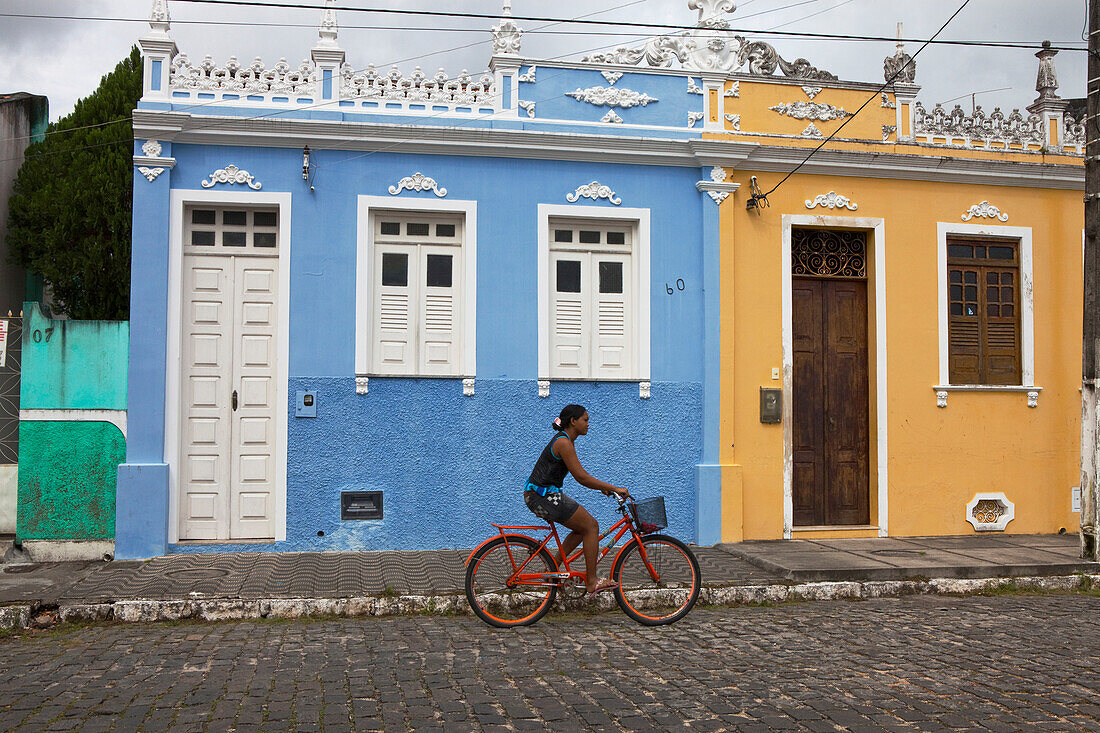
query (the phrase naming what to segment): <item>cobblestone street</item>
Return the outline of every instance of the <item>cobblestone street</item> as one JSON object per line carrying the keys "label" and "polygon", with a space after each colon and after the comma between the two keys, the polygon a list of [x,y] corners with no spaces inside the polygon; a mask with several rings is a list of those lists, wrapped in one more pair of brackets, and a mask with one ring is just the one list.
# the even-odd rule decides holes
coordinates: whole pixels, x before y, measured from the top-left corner
{"label": "cobblestone street", "polygon": [[699,608],[674,627],[650,629],[635,624],[618,612],[589,616],[552,614],[533,628],[497,631],[470,617],[417,616],[392,618],[72,627],[0,638],[0,730],[40,731],[413,730],[868,730],[1100,730],[1100,629],[1095,625],[1100,599],[1085,595],[935,597],[783,604],[777,607]]}

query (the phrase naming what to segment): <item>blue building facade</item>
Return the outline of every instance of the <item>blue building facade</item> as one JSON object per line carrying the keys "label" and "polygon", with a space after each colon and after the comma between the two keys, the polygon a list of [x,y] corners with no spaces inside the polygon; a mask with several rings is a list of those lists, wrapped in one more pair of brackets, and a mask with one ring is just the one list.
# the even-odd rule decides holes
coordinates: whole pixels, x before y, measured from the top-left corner
{"label": "blue building facade", "polygon": [[[299,67],[193,63],[175,47],[164,0],[156,0],[143,47],[146,91],[134,114],[134,208],[127,460],[119,468],[115,556],[133,558],[194,551],[409,549],[474,546],[496,522],[528,522],[521,489],[562,405],[586,405],[593,430],[577,447],[587,470],[640,496],[664,495],[673,534],[702,544],[719,540],[718,397],[718,203],[731,191],[704,131],[721,129],[724,74],[584,62],[544,62],[519,56],[521,31],[506,12],[494,30],[494,54],[484,75],[451,78],[353,68],[338,44],[334,11],[325,9],[310,60]],[[566,486],[604,524],[614,520],[613,504],[592,491]]]}

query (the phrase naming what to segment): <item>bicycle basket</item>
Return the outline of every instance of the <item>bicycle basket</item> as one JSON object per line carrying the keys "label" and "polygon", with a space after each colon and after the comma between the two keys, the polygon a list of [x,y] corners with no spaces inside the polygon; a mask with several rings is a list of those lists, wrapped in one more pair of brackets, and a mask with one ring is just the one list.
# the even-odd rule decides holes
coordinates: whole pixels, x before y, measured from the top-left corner
{"label": "bicycle basket", "polygon": [[632,506],[633,519],[638,530],[643,533],[650,533],[658,531],[667,527],[667,521],[663,496],[636,501]]}

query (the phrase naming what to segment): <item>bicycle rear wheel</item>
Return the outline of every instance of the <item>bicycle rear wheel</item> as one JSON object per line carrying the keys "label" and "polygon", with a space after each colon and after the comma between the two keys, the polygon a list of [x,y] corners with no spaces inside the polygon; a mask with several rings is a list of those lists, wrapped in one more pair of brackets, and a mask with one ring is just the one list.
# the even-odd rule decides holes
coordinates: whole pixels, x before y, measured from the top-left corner
{"label": "bicycle rear wheel", "polygon": [[[642,538],[641,547],[636,539],[627,544],[617,558],[611,576],[619,584],[614,593],[618,604],[626,614],[639,623],[650,626],[670,624],[685,616],[694,606],[700,592],[701,574],[697,559],[685,544],[674,538],[661,535],[650,535]],[[650,565],[657,575],[656,581],[650,571]]]}
{"label": "bicycle rear wheel", "polygon": [[496,627],[510,627],[534,624],[549,611],[556,594],[556,587],[548,582],[544,585],[510,585],[508,581],[518,567],[530,558],[523,573],[549,573],[557,571],[556,564],[548,551],[530,538],[523,536],[510,536],[507,541],[502,537],[493,540],[482,547],[471,559],[467,567],[465,586],[466,596],[474,613],[485,622]]}

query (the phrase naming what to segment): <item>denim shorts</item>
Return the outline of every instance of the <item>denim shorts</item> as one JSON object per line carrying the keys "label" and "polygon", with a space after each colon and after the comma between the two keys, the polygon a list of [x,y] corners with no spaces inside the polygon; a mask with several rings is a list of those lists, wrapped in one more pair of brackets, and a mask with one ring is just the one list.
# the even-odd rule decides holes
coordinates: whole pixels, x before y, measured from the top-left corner
{"label": "denim shorts", "polygon": [[577,502],[560,491],[548,494],[544,497],[533,491],[527,489],[524,493],[524,501],[533,514],[546,521],[562,524],[570,519],[580,506]]}

